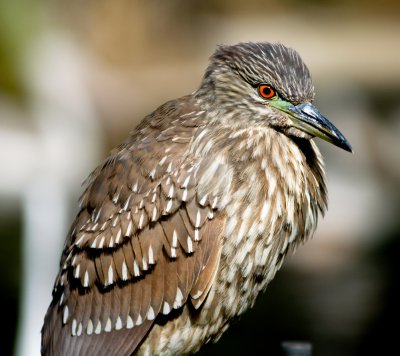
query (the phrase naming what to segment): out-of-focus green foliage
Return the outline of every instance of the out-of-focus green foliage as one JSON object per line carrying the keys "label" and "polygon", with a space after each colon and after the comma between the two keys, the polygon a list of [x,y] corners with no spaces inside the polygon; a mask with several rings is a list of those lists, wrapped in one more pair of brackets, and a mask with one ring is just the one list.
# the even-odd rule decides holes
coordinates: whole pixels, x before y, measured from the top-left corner
{"label": "out-of-focus green foliage", "polygon": [[0,0],[0,91],[4,92],[11,96],[22,99],[25,98],[25,88],[22,69],[22,63],[27,46],[31,43],[33,37],[38,32],[39,24],[38,12],[40,3],[36,1],[26,0],[18,0],[14,1]]}

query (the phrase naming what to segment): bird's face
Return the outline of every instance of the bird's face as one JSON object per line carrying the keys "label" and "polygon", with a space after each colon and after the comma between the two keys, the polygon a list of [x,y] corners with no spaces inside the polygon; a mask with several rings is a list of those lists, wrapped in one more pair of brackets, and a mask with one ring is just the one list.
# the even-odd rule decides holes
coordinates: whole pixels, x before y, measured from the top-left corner
{"label": "bird's face", "polygon": [[280,44],[260,43],[246,43],[233,46],[221,46],[212,57],[199,92],[207,96],[207,100],[221,115],[217,115],[218,119],[227,121],[232,127],[247,125],[267,125],[289,136],[306,138],[319,137],[331,143],[348,151],[352,151],[350,144],[336,127],[326,118],[322,115],[312,103],[314,96],[314,90],[309,71],[297,52]]}

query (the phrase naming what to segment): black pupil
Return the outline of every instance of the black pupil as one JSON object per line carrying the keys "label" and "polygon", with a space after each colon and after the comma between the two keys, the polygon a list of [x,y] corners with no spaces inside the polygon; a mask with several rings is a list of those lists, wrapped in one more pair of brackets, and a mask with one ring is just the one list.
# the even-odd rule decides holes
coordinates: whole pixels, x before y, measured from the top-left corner
{"label": "black pupil", "polygon": [[263,88],[262,91],[264,96],[270,96],[272,93],[272,89],[269,87],[267,86]]}

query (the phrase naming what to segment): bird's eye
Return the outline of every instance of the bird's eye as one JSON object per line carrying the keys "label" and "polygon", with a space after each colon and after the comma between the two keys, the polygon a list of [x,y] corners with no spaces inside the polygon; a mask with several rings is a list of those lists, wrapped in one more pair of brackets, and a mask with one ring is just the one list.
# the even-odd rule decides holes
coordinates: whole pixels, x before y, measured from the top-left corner
{"label": "bird's eye", "polygon": [[266,99],[270,99],[276,96],[276,92],[270,85],[266,84],[261,84],[258,86],[258,90],[261,97]]}

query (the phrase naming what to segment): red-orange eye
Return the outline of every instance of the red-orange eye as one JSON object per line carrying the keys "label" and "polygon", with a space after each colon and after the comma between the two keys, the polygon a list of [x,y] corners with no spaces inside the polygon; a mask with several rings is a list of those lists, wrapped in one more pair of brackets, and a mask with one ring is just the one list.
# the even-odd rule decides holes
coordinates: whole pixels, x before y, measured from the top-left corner
{"label": "red-orange eye", "polygon": [[260,94],[262,98],[269,99],[275,96],[276,94],[275,90],[269,85],[265,84],[260,84],[258,87],[259,94]]}

